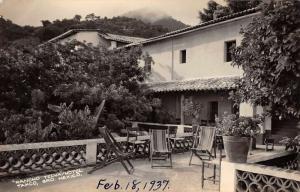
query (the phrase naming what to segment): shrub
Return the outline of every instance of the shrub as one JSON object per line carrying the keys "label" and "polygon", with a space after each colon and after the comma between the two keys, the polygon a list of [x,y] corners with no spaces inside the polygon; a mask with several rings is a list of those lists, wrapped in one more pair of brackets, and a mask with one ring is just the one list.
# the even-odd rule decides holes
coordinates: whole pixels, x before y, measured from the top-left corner
{"label": "shrub", "polygon": [[[146,76],[143,68],[139,67],[139,61],[142,57],[140,48],[117,50],[108,50],[74,41],[64,45],[58,44],[46,44],[38,47],[30,46],[11,46],[6,49],[0,49],[0,136],[2,143],[13,143],[34,142],[52,140],[80,139],[98,137],[97,131],[91,129],[92,111],[105,99],[106,103],[104,112],[101,117],[101,123],[107,124],[109,128],[118,130],[122,127],[122,123],[124,119],[139,120],[146,120],[148,115],[152,110],[152,97],[148,97],[148,91],[141,83]],[[65,104],[60,106],[64,109],[58,113],[48,109],[48,105],[59,105],[64,102]]]}
{"label": "shrub", "polygon": [[225,113],[221,118],[216,118],[217,134],[223,135],[226,136],[239,136],[243,137],[248,136],[252,136],[259,133],[260,132],[260,128],[259,124],[262,122],[260,118],[246,117],[239,117],[238,115]]}
{"label": "shrub", "polygon": [[286,149],[286,150],[291,149],[291,150],[300,152],[300,135],[297,136],[293,138],[291,137],[284,137],[278,142],[285,145]]}

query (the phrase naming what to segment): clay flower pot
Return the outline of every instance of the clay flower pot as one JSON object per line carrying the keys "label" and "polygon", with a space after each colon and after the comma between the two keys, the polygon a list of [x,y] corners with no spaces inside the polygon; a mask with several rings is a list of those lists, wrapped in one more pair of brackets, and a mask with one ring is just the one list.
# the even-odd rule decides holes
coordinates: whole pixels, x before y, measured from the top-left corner
{"label": "clay flower pot", "polygon": [[231,136],[223,136],[224,147],[226,155],[226,157],[229,162],[240,163],[245,163],[247,162],[247,158],[250,145],[250,137]]}

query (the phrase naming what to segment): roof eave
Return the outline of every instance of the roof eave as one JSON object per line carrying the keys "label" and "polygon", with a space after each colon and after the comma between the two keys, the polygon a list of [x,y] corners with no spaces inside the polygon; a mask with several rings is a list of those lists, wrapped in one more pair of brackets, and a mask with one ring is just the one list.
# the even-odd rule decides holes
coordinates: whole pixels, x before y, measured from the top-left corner
{"label": "roof eave", "polygon": [[[201,30],[216,26],[228,23],[250,17],[260,14],[260,12],[257,12],[233,18],[226,20],[222,21],[198,27],[194,26],[190,27],[183,29],[182,30],[184,31],[168,35],[165,34],[161,36],[150,38],[144,41],[137,43],[133,43],[125,46],[123,47],[128,47],[140,45],[148,44],[163,40],[174,37],[180,36],[185,34],[190,33]],[[189,28],[191,29],[189,30],[188,28]]]}

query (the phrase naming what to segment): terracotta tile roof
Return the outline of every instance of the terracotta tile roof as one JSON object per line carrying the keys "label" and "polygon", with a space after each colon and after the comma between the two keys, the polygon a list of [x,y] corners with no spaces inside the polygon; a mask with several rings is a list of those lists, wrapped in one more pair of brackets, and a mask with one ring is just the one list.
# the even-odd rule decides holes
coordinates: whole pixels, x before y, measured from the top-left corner
{"label": "terracotta tile roof", "polygon": [[239,12],[235,13],[225,16],[206,22],[201,23],[197,25],[181,29],[174,31],[155,37],[147,39],[144,41],[137,43],[133,43],[125,46],[123,47],[128,47],[140,44],[145,44],[154,42],[168,38],[175,36],[177,36],[191,32],[202,29],[204,27],[209,26],[213,24],[221,23],[224,21],[230,20],[232,19],[241,18],[244,16],[246,16],[254,14],[258,14],[259,10],[259,8],[252,8]]}
{"label": "terracotta tile roof", "polygon": [[46,42],[55,42],[61,39],[63,39],[76,33],[81,32],[87,32],[89,31],[94,32],[98,32],[98,34],[102,37],[106,39],[111,40],[127,43],[138,43],[138,42],[146,40],[145,38],[135,37],[127,36],[123,35],[119,35],[108,33],[101,32],[103,31],[99,29],[71,29],[64,33],[49,40]]}
{"label": "terracotta tile roof", "polygon": [[147,84],[148,87],[155,92],[177,92],[184,91],[205,91],[210,90],[214,91],[221,90],[230,90],[235,88],[236,86],[236,82],[241,78],[237,76],[231,76],[229,77],[224,77],[202,78],[189,80],[173,81],[162,82],[148,83]]}
{"label": "terracotta tile roof", "polygon": [[127,43],[138,43],[142,41],[147,40],[145,38],[135,37],[120,35],[113,34],[109,33],[99,33],[103,38],[116,41]]}

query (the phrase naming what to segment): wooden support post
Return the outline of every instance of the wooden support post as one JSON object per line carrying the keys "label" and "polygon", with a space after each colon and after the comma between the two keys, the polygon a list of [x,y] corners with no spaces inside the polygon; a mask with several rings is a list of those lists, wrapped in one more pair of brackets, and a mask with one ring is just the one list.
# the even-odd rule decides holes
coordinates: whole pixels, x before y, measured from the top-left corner
{"label": "wooden support post", "polygon": [[184,124],[184,96],[185,95],[181,94],[180,101],[181,105],[180,103],[180,122],[183,126]]}

